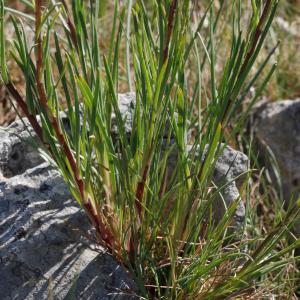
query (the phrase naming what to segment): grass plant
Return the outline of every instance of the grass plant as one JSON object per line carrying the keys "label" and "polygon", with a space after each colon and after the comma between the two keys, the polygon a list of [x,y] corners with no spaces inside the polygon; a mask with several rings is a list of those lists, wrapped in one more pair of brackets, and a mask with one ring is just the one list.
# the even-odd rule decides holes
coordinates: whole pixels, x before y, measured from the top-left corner
{"label": "grass plant", "polygon": [[[99,16],[103,13],[102,1],[46,1],[43,7],[41,0],[23,2],[35,13],[28,16],[9,9],[16,34],[8,54],[5,48],[4,19],[6,8],[0,0],[0,59],[1,76],[3,83],[34,129],[49,160],[60,172],[77,202],[86,213],[94,227],[99,243],[129,270],[137,285],[137,294],[143,299],[256,299],[277,291],[269,289],[269,275],[284,269],[297,259],[291,255],[300,242],[296,239],[283,247],[277,247],[288,233],[300,212],[293,206],[275,222],[269,232],[250,236],[243,232],[229,234],[240,197],[228,208],[221,220],[216,221],[211,211],[213,203],[224,187],[218,188],[213,184],[213,174],[216,162],[226,144],[243,129],[249,111],[275,71],[276,63],[266,70],[275,49],[271,50],[253,74],[253,69],[267,36],[279,4],[278,0],[253,1],[246,11],[242,0],[233,1],[229,12],[231,23],[231,47],[226,57],[221,76],[217,76],[218,68],[217,54],[221,46],[216,39],[225,0],[217,8],[214,1],[208,2],[196,27],[190,20],[192,1],[186,0],[142,1],[128,1],[128,5],[114,1],[114,13],[109,44],[104,50],[100,46]],[[121,60],[125,55],[128,86],[136,92],[136,98],[130,138],[126,132],[125,121],[118,107],[118,92],[124,78],[120,73]],[[12,82],[7,62],[8,58],[14,60],[23,72],[26,84],[26,92],[23,97]],[[35,45],[28,45],[23,25],[24,18],[34,26]],[[65,130],[61,119],[62,103],[66,104],[66,111],[70,124],[70,133]],[[258,86],[255,96],[245,105],[244,101],[254,83]],[[116,141],[111,134],[112,116],[115,116],[118,133]],[[248,175],[241,193],[248,197],[250,180]],[[196,133],[189,147],[187,139],[191,127]],[[209,85],[203,85],[203,71],[209,72]],[[240,22],[244,13],[250,16],[246,26]],[[175,161],[175,167],[169,168],[170,160]]]}

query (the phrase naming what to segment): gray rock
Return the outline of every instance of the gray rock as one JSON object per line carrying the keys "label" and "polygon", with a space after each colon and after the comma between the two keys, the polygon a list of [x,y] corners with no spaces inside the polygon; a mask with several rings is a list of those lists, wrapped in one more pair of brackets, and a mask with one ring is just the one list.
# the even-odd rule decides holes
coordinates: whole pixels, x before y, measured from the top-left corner
{"label": "gray rock", "polygon": [[234,181],[238,187],[240,187],[245,177],[245,174],[248,170],[248,166],[249,160],[247,156],[243,153],[235,150],[230,146],[226,146],[220,156],[217,162],[214,177],[214,181],[221,182],[225,177],[227,182]]}
{"label": "gray rock", "polygon": [[[248,170],[249,159],[244,153],[235,150],[229,146],[226,146],[217,161],[216,166],[214,171],[213,180],[218,187],[221,188],[220,192],[219,201],[216,201],[214,209],[219,216],[219,218],[224,214],[227,207],[228,207],[238,199],[240,199],[234,215],[235,224],[233,224],[233,228],[236,230],[240,229],[244,223],[245,219],[245,207],[240,194],[239,189],[245,178],[245,175]],[[220,199],[224,200],[221,203]]]}
{"label": "gray rock", "polygon": [[[252,123],[253,132],[259,146],[261,156],[269,170],[274,183],[282,190],[283,201],[288,205],[291,199],[297,200],[300,195],[300,98],[294,100],[290,100],[271,102],[262,101],[255,108]],[[279,172],[280,178],[279,183],[274,168],[274,163],[269,160],[275,158],[277,166],[275,169]],[[298,224],[296,230],[300,235],[300,224]]]}
{"label": "gray rock", "polygon": [[0,173],[5,177],[10,177],[18,174],[22,174],[26,169],[31,168],[40,164],[43,160],[39,154],[37,150],[37,141],[36,136],[29,124],[29,123],[25,117],[23,120],[18,120],[13,123],[7,128],[0,128]]}
{"label": "gray rock", "polygon": [[[216,220],[219,220],[224,214],[227,208],[233,203],[237,200],[240,199],[236,210],[234,216],[235,223],[232,226],[234,230],[240,230],[245,220],[245,207],[240,194],[239,189],[245,177],[245,175],[248,170],[249,159],[246,155],[241,152],[235,150],[229,146],[225,146],[225,148],[223,143],[222,145],[224,148],[219,157],[216,163],[212,180],[216,186],[219,190],[219,195],[214,202],[213,208]],[[198,158],[204,160],[207,150],[208,152],[208,146],[204,149],[204,154],[199,154]]]}
{"label": "gray rock", "polygon": [[0,296],[1,300],[16,299],[21,300],[48,299],[130,299],[134,284],[129,275],[116,261],[95,243],[92,229],[83,211],[76,204],[59,174],[45,163],[28,170],[23,174],[10,178],[0,180]]}
{"label": "gray rock", "polygon": [[[134,112],[136,101],[135,93],[131,92],[132,93],[120,94],[118,95],[119,109],[125,124],[125,132],[129,137],[132,131],[132,124],[134,116]],[[117,138],[118,133],[118,129],[116,117],[114,111],[112,114],[112,127],[111,131],[113,136]]]}

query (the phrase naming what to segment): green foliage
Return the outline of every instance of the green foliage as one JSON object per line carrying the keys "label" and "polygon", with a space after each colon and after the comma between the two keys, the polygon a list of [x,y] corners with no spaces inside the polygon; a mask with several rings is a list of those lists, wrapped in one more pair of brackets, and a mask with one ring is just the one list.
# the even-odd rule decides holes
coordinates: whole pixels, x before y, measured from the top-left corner
{"label": "green foliage", "polygon": [[[226,299],[254,295],[257,290],[266,288],[264,278],[272,271],[283,268],[292,260],[285,256],[299,245],[299,240],[282,250],[275,249],[290,228],[299,212],[291,209],[284,218],[278,222],[267,236],[239,240],[243,232],[229,234],[238,200],[228,209],[222,219],[215,222],[211,213],[213,202],[224,187],[216,188],[212,181],[215,164],[227,142],[243,128],[248,112],[258,95],[248,105],[231,133],[227,131],[244,102],[245,96],[259,78],[271,55],[265,61],[251,79],[251,71],[263,45],[278,6],[278,0],[267,0],[262,6],[261,1],[252,1],[253,16],[247,27],[243,29],[240,24],[242,1],[235,1],[231,9],[232,27],[231,49],[219,80],[216,75],[218,49],[215,38],[223,6],[216,9],[212,1],[208,3],[202,18],[195,27],[190,20],[190,1],[137,1],[133,3],[131,14],[115,0],[110,42],[105,50],[100,48],[99,13],[102,1],[71,1],[70,7],[63,1],[54,1],[42,10],[41,1],[36,0],[35,8],[36,43],[32,48],[28,45],[22,23],[12,16],[17,38],[12,43],[11,55],[23,72],[26,83],[26,93],[24,101],[7,75],[4,35],[4,8],[1,0],[1,70],[2,80],[35,129],[51,162],[57,166],[75,198],[86,213],[95,228],[100,243],[128,268],[136,281],[141,295],[153,299]],[[125,122],[118,107],[118,92],[122,77],[119,73],[124,42],[126,46],[128,86],[134,85],[136,98],[131,137],[126,134]],[[202,87],[202,77],[205,64],[209,64],[210,87]],[[60,113],[65,106],[70,123],[71,133],[63,127]],[[197,128],[197,133],[191,146],[186,145],[189,127]],[[111,136],[111,122],[114,114],[118,132],[117,141]],[[263,90],[274,71],[275,65],[261,82],[259,93]],[[191,80],[190,71],[195,73],[197,81]],[[209,30],[204,27],[204,20],[209,20]],[[172,169],[168,167],[170,160],[175,163]],[[208,31],[204,41],[201,33]],[[209,89],[210,97],[204,92]]]}

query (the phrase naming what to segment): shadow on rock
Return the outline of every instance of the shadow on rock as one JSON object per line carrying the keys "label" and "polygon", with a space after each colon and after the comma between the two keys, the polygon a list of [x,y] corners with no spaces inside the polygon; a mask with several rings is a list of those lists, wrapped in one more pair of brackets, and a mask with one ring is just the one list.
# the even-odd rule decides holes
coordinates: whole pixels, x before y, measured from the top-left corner
{"label": "shadow on rock", "polygon": [[[0,261],[1,265],[0,272],[0,299],[48,299],[52,297],[58,299],[118,299],[122,293],[134,286],[127,273],[112,257],[107,254],[95,243],[93,231],[84,213],[72,198],[65,184],[57,171],[53,170],[46,163],[28,170],[23,174],[0,180]],[[127,295],[124,299],[129,299]]]}

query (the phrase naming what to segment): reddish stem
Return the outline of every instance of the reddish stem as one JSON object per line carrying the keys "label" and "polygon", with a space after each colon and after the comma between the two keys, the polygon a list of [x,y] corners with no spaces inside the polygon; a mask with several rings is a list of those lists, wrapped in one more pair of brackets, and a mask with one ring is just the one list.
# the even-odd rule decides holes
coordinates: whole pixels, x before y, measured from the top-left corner
{"label": "reddish stem", "polygon": [[[139,219],[141,219],[141,214],[142,208],[141,204],[144,193],[146,182],[150,168],[150,164],[152,159],[152,151],[150,151],[149,154],[148,161],[143,171],[142,178],[142,180],[138,183],[136,191],[136,207]],[[177,6],[178,0],[173,0],[170,6],[168,19],[167,30],[167,36],[166,41],[163,58],[163,63],[167,60],[169,52],[169,46],[172,33],[173,29],[174,18]]]}
{"label": "reddish stem", "polygon": [[36,45],[37,49],[36,54],[36,77],[37,89],[39,97],[39,101],[46,115],[49,117],[52,127],[54,130],[59,143],[61,145],[69,163],[79,190],[83,203],[84,207],[88,214],[91,221],[99,232],[101,237],[107,246],[112,250],[113,244],[113,236],[104,224],[99,214],[95,210],[90,200],[86,197],[85,192],[85,186],[81,176],[75,160],[71,150],[60,128],[57,118],[53,115],[48,106],[47,97],[41,78],[42,78],[43,66],[43,53],[41,33],[41,22],[42,0],[36,0],[36,8],[35,12],[36,20]]}
{"label": "reddish stem", "polygon": [[52,126],[56,134],[58,140],[64,151],[69,162],[77,184],[82,198],[85,203],[86,199],[84,191],[85,189],[83,181],[80,177],[78,169],[73,155],[70,149],[60,128],[57,118],[53,115],[49,109],[47,101],[47,97],[41,79],[42,78],[43,64],[42,56],[43,54],[41,34],[41,10],[42,0],[36,0],[36,8],[35,12],[36,20],[36,45],[37,49],[36,54],[36,77],[37,89],[39,96],[39,101],[46,114],[49,118]]}
{"label": "reddish stem", "polygon": [[[243,74],[244,70],[247,66],[255,50],[262,32],[262,27],[266,19],[270,9],[271,5],[271,0],[267,0],[267,1],[264,7],[263,12],[259,20],[259,22],[257,26],[255,31],[252,45],[245,58],[244,63],[243,63],[238,76],[239,78]],[[233,99],[229,99],[228,103],[223,116],[222,121],[222,127],[224,126],[223,122],[225,119],[230,108],[232,104]]]}
{"label": "reddish stem", "polygon": [[71,35],[71,37],[72,41],[78,51],[78,42],[77,38],[76,31],[75,27],[72,21],[71,20],[68,7],[65,1],[66,0],[61,0],[64,7],[66,11],[67,15],[67,24],[68,24]]}
{"label": "reddish stem", "polygon": [[240,75],[243,73],[244,68],[246,68],[255,50],[260,37],[261,36],[263,23],[264,23],[268,14],[269,10],[271,6],[271,0],[267,0],[267,1],[264,7],[263,12],[261,16],[258,24],[256,28],[252,45],[251,49],[249,50],[247,54],[244,62],[241,68]]}
{"label": "reddish stem", "polygon": [[164,52],[163,58],[163,62],[165,62],[167,60],[169,52],[169,46],[173,29],[174,18],[177,6],[178,0],[173,0],[170,6],[168,19],[167,30],[167,37]]}
{"label": "reddish stem", "polygon": [[[29,121],[32,127],[36,133],[38,137],[44,145],[48,144],[44,141],[42,129],[38,122],[36,118],[36,116],[32,115],[29,111],[26,103],[21,96],[14,86],[12,82],[8,81],[10,82],[5,83],[5,87],[6,87],[8,91],[15,100]],[[50,152],[51,150],[49,146],[49,144],[47,148]]]}

